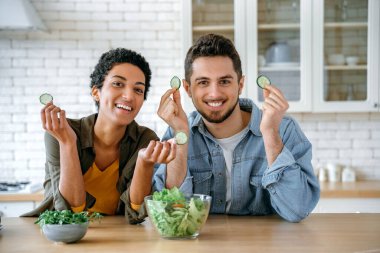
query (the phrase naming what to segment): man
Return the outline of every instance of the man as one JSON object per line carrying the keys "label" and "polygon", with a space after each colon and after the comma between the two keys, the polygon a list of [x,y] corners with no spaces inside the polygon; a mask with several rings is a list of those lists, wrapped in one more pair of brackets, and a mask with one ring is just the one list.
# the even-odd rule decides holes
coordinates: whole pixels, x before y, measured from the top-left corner
{"label": "man", "polygon": [[218,35],[210,34],[201,37],[188,51],[185,61],[185,79],[183,85],[197,111],[191,113],[188,118],[181,106],[180,93],[174,89],[168,90],[162,97],[158,111],[159,115],[170,127],[162,139],[170,139],[178,132],[185,132],[189,137],[189,142],[183,145],[177,145],[177,157],[167,165],[162,164],[155,173],[154,186],[156,190],[178,186],[185,193],[195,193],[212,195],[211,213],[225,213],[235,215],[266,215],[276,213],[288,221],[297,222],[308,216],[318,202],[320,193],[319,186],[311,165],[312,147],[296,122],[284,114],[288,108],[288,103],[279,89],[272,85],[263,90],[264,102],[261,110],[249,99],[239,98],[244,84],[240,58],[231,40]]}

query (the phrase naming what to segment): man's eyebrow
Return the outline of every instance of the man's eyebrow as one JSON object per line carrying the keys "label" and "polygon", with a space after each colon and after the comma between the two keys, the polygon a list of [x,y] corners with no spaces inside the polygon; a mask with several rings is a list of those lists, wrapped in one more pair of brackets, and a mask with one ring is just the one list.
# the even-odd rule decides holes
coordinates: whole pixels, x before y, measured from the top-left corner
{"label": "man's eyebrow", "polygon": [[209,80],[209,78],[207,77],[199,77],[195,79],[195,81],[204,80],[204,79]]}
{"label": "man's eyebrow", "polygon": [[234,78],[230,75],[226,75],[224,76],[223,76],[217,79],[229,79]]}
{"label": "man's eyebrow", "polygon": [[[128,80],[124,77],[119,75],[115,75],[110,78],[117,78],[121,79],[125,81],[126,81]],[[145,86],[145,83],[143,82],[138,82],[134,83],[137,85],[141,85]]]}

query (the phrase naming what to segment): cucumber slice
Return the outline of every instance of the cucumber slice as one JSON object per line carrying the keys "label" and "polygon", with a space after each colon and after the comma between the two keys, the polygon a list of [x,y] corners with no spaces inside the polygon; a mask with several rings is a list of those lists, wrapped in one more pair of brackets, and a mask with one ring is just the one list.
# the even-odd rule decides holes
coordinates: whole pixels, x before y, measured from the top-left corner
{"label": "cucumber slice", "polygon": [[45,94],[40,95],[39,99],[41,104],[44,104],[45,105],[50,102],[53,101],[53,96],[47,93],[43,93]]}
{"label": "cucumber slice", "polygon": [[257,84],[260,88],[264,89],[269,85],[271,84],[270,80],[267,76],[263,75],[259,75],[261,76],[258,76],[257,81],[256,79]]}
{"label": "cucumber slice", "polygon": [[170,82],[170,84],[172,88],[176,88],[178,90],[181,86],[181,81],[177,76],[173,76]]}
{"label": "cucumber slice", "polygon": [[183,132],[177,132],[175,136],[175,138],[176,144],[181,145],[186,144],[188,140],[187,134]]}

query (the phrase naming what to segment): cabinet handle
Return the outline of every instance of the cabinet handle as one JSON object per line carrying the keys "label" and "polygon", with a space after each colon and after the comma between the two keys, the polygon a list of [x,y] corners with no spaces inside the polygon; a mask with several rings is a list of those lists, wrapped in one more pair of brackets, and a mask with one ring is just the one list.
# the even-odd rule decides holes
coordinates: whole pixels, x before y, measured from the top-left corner
{"label": "cabinet handle", "polygon": [[377,108],[379,106],[378,103],[374,103],[374,107]]}

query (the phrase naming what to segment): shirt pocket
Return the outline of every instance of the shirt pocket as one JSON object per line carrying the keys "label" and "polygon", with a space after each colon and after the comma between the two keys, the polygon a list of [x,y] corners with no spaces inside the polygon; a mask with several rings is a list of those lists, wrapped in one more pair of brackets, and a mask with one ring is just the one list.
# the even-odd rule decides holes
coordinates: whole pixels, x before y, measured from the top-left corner
{"label": "shirt pocket", "polygon": [[210,195],[211,191],[212,179],[212,171],[192,171],[193,181],[193,192],[199,194],[203,194]]}
{"label": "shirt pocket", "polygon": [[250,179],[250,183],[249,181],[251,188],[253,187],[254,188],[262,188],[262,176],[258,175],[254,175],[256,176],[251,176]]}

